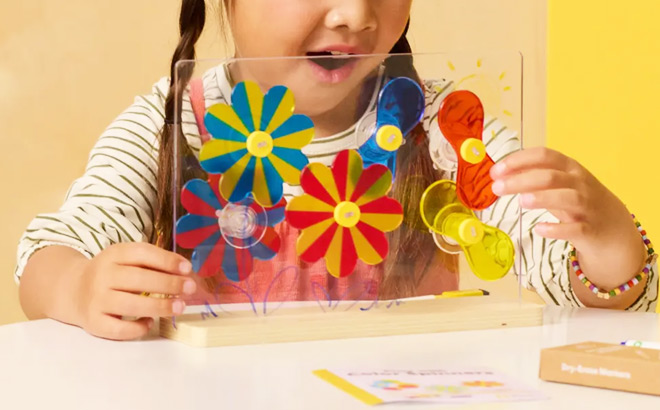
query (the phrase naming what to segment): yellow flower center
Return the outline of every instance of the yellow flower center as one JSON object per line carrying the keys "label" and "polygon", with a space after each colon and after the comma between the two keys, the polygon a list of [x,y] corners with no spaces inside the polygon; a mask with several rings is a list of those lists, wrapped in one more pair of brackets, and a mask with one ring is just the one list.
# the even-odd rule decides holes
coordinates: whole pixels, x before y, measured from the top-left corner
{"label": "yellow flower center", "polygon": [[247,142],[247,146],[248,152],[252,155],[256,157],[263,158],[267,156],[272,152],[273,146],[273,141],[272,137],[268,133],[261,131],[255,131],[248,137]]}
{"label": "yellow flower center", "polygon": [[403,142],[403,136],[401,131],[398,127],[391,125],[385,125],[379,129],[376,135],[376,141],[378,146],[384,150],[391,152],[399,149]]}
{"label": "yellow flower center", "polygon": [[467,138],[463,143],[460,148],[460,154],[463,159],[469,163],[474,164],[480,163],[485,158],[486,154],[486,150],[485,146],[481,140],[473,138]]}
{"label": "yellow flower center", "polygon": [[334,211],[334,216],[336,223],[343,227],[347,228],[351,228],[355,226],[359,222],[361,215],[360,208],[353,202],[346,201],[338,204]]}

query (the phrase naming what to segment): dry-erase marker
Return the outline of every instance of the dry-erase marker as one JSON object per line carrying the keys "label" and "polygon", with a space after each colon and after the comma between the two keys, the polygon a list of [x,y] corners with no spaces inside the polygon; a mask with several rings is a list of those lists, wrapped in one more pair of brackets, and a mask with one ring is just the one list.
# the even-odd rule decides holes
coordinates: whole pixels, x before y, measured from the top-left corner
{"label": "dry-erase marker", "polygon": [[624,342],[621,342],[621,345],[638,347],[652,349],[660,350],[660,343],[656,342],[651,342],[635,340],[628,340]]}
{"label": "dry-erase marker", "polygon": [[401,299],[401,301],[410,301],[427,300],[431,300],[449,298],[469,297],[482,296],[486,296],[490,294],[489,292],[484,290],[478,289],[471,290],[464,290],[446,291],[439,295],[428,295]]}
{"label": "dry-erase marker", "polygon": [[489,295],[489,292],[484,290],[478,289],[472,290],[462,290],[448,291],[444,292],[440,295],[435,296],[436,299],[445,298],[470,297],[473,296],[485,296]]}

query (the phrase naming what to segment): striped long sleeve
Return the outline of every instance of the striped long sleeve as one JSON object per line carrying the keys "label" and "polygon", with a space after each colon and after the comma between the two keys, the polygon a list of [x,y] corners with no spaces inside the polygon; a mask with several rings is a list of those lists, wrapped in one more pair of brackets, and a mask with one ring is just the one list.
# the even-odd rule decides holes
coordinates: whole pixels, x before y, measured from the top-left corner
{"label": "striped long sleeve", "polygon": [[68,246],[91,258],[112,244],[123,242],[145,242],[153,240],[154,232],[153,223],[157,195],[156,190],[158,147],[158,134],[164,122],[163,102],[170,83],[166,78],[154,85],[152,94],[137,97],[134,103],[117,118],[103,133],[91,151],[84,175],[73,182],[66,195],[65,202],[57,212],[38,215],[32,220],[19,242],[18,259],[15,276],[18,282],[30,256],[39,249],[51,245]]}
{"label": "striped long sleeve", "polygon": [[[107,128],[91,151],[85,173],[71,185],[63,205],[57,212],[38,215],[29,225],[19,243],[15,277],[18,282],[28,260],[39,249],[52,245],[68,246],[91,258],[112,244],[123,242],[152,242],[155,235],[153,224],[156,204],[156,178],[158,170],[158,134],[164,123],[164,101],[170,84],[168,79],[163,79],[154,86],[151,94],[140,97]],[[537,292],[547,303],[565,306],[583,306],[571,288],[568,257],[569,245],[566,241],[548,240],[533,234],[533,228],[537,223],[556,221],[550,213],[541,210],[521,211],[516,195],[502,198],[481,214],[481,219],[489,225],[497,227],[510,235],[514,242],[521,244],[520,256],[516,262],[515,273],[522,276],[525,287]],[[429,155],[441,169],[449,165],[442,155],[444,138],[437,125],[437,112],[442,101],[454,88],[453,82],[443,81],[426,81],[426,113],[422,124],[429,137]],[[483,140],[491,157],[497,162],[520,148],[520,138],[495,118],[487,118],[484,125]],[[356,126],[333,137],[315,139],[304,151],[311,161],[330,165],[336,153],[342,149],[356,148]],[[225,67],[221,66],[207,72],[204,77],[204,93],[207,107],[215,103],[230,101],[232,82]],[[183,96],[182,128],[188,144],[194,153],[199,154],[201,142],[188,95]],[[652,269],[644,294],[630,308],[631,310],[652,311],[657,303],[658,281],[657,266]],[[300,188],[284,186],[287,196],[298,193]],[[375,109],[375,92],[369,110]],[[448,172],[446,177],[454,179],[456,173]]]}

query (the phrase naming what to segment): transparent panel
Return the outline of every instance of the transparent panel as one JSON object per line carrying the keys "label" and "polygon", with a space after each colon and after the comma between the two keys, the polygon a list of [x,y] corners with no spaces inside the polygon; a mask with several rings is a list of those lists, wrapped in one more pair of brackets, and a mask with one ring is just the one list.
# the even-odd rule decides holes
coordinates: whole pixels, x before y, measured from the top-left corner
{"label": "transparent panel", "polygon": [[407,55],[329,56],[271,59],[235,59],[180,62],[175,80],[178,92],[173,187],[175,200],[173,249],[192,260],[200,291],[186,302],[190,305],[206,305],[205,316],[235,309],[252,309],[257,316],[275,314],[283,305],[311,304],[325,312],[396,307],[408,297],[432,297],[454,291],[485,291],[494,297],[520,299],[520,211],[517,199],[493,195],[489,170],[495,162],[521,147],[522,60],[519,53],[489,53]]}

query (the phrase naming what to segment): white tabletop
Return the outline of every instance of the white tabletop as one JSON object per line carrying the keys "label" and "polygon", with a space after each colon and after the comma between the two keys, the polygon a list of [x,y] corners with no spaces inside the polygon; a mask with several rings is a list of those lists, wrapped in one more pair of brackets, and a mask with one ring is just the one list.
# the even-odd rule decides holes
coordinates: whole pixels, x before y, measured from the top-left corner
{"label": "white tabletop", "polygon": [[[243,409],[365,409],[370,407],[312,375],[312,370],[330,368],[365,370],[388,369],[428,369],[452,366],[494,368],[544,392],[551,398],[546,401],[460,407],[473,409],[557,409],[590,408],[602,410],[630,407],[647,409],[660,408],[660,398],[656,397],[542,382],[538,377],[540,348],[585,341],[619,342],[625,339],[660,341],[660,318],[656,314],[613,312],[594,310],[560,310],[553,308],[546,311],[546,324],[542,327],[300,343],[201,349],[162,339],[122,343],[103,340],[89,336],[79,329],[48,320],[0,327],[0,409],[88,410],[93,409],[199,409],[204,408]],[[412,406],[387,405],[387,409],[408,409]],[[444,407],[437,405],[421,405],[425,409]]]}

